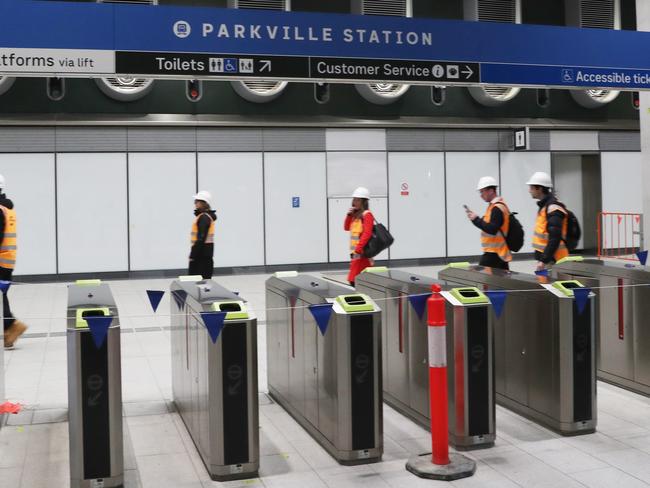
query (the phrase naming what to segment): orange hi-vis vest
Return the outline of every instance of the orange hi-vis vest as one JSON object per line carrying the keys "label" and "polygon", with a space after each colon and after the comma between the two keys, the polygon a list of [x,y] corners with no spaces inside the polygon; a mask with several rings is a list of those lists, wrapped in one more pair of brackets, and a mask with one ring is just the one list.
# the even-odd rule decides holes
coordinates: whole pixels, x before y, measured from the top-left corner
{"label": "orange hi-vis vest", "polygon": [[492,209],[496,206],[503,212],[503,223],[496,235],[489,234],[484,231],[481,232],[481,241],[482,249],[484,253],[488,252],[497,254],[502,261],[509,262],[512,260],[512,255],[507,245],[505,237],[509,231],[509,217],[510,213],[508,207],[500,196],[496,201],[490,202],[483,219],[486,223],[490,222]]}
{"label": "orange hi-vis vest", "polygon": [[209,213],[203,212],[196,217],[193,223],[191,233],[191,244],[193,245],[197,242],[198,232],[198,221],[202,215],[207,215],[211,221],[209,229],[205,241],[206,244],[214,244],[215,221]]}
{"label": "orange hi-vis vest", "polygon": [[547,228],[548,221],[547,218],[547,212],[550,207],[551,212],[559,210],[565,215],[562,226],[562,239],[553,257],[556,262],[563,258],[568,256],[569,254],[565,241],[568,227],[567,211],[560,205],[553,203],[543,208],[538,212],[532,242],[534,250],[543,254],[549,242],[549,236]]}
{"label": "orange hi-vis vest", "polygon": [[4,236],[0,245],[0,267],[11,269],[15,268],[17,248],[16,217],[16,212],[12,209],[0,206],[0,209],[4,215]]}
{"label": "orange hi-vis vest", "polygon": [[362,233],[363,231],[363,215],[361,218],[357,218],[353,219],[350,225],[350,254],[354,254]]}

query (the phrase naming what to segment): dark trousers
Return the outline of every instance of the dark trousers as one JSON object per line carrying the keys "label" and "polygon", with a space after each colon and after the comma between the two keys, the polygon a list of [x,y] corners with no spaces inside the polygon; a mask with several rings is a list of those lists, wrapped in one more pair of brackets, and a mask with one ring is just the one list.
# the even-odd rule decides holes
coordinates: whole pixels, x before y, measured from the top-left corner
{"label": "dark trousers", "polygon": [[[3,319],[4,330],[6,330],[14,323],[15,319],[12,314],[9,304],[7,296],[7,290],[2,293],[3,308],[4,320]],[[0,280],[7,281],[12,281],[12,274],[14,270],[0,267]]]}
{"label": "dark trousers", "polygon": [[482,256],[479,262],[480,266],[509,270],[509,266],[508,262],[504,261],[499,257],[497,253],[487,252],[482,255]]}
{"label": "dark trousers", "polygon": [[189,275],[201,275],[205,279],[210,279],[213,274],[213,270],[214,266],[212,257],[202,257],[200,258],[191,260],[189,264]]}

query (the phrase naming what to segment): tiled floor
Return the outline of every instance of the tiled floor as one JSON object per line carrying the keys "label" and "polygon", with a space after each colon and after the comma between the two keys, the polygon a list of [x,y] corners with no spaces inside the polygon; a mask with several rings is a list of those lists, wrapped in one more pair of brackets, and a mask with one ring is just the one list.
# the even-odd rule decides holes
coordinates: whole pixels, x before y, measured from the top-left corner
{"label": "tiled floor", "polygon": [[[390,408],[384,405],[384,432],[385,452],[381,463],[351,467],[339,466],[286,412],[265,395],[261,395],[260,414],[261,465],[259,479],[224,483],[211,481],[182,422],[172,405],[168,302],[166,294],[156,315],[152,315],[145,289],[168,289],[169,280],[133,280],[110,282],[118,304],[122,329],[122,361],[125,439],[126,487],[182,488],[257,486],[290,488],[315,487],[421,487],[446,486],[469,487],[588,487],[617,488],[650,486],[650,399],[601,383],[598,387],[598,432],[592,435],[563,438],[502,408],[497,407],[497,442],[494,448],[470,453],[479,465],[474,477],[450,483],[421,480],[404,470],[405,460],[412,454],[430,451],[430,437],[426,431]],[[10,292],[15,314],[31,326],[26,337],[19,341],[17,350],[5,352],[7,398],[26,405],[21,413],[10,417],[6,426],[0,431],[0,488],[69,487],[65,318],[66,286],[62,284],[15,285]],[[260,320],[259,337],[260,390],[266,391],[264,275],[215,277],[224,286],[240,292],[256,309]],[[438,268],[426,267],[409,270],[434,276]],[[517,263],[515,269],[531,270],[531,263]]]}

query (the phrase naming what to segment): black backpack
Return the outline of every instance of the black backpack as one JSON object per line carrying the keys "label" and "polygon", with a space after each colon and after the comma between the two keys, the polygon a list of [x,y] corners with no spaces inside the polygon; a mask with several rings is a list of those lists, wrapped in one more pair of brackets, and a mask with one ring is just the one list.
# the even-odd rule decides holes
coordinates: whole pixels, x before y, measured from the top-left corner
{"label": "black backpack", "polygon": [[[574,213],[566,207],[562,202],[556,201],[554,203],[562,207],[567,213],[566,217],[567,219],[567,232],[566,236],[563,240],[569,251],[572,251],[576,249],[580,240],[581,236],[581,228],[578,220]],[[548,205],[546,208],[548,213]]]}
{"label": "black backpack", "polygon": [[516,218],[517,212],[509,212],[509,230],[507,235],[504,235],[505,240],[508,247],[512,252],[517,252],[523,247],[524,241],[524,230],[519,220]]}

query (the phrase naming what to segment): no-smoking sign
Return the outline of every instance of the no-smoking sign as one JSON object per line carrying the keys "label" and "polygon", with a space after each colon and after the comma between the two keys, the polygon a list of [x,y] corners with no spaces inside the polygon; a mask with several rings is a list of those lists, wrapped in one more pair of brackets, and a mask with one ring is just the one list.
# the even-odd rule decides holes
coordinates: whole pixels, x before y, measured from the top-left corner
{"label": "no-smoking sign", "polygon": [[401,193],[400,191],[401,196],[408,196],[409,194],[409,187],[408,183],[404,182],[401,185]]}

